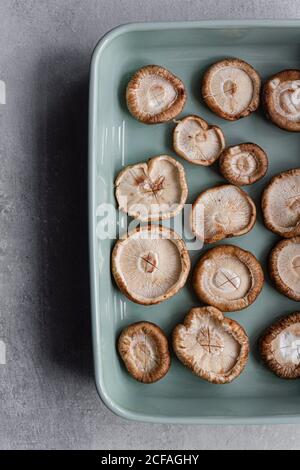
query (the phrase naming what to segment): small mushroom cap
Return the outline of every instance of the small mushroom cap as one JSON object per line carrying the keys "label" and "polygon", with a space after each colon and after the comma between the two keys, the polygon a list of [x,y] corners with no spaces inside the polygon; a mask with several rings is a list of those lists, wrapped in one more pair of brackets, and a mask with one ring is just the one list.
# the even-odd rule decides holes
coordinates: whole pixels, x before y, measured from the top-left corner
{"label": "small mushroom cap", "polygon": [[192,209],[192,215],[191,219],[192,230],[195,235],[206,243],[212,243],[230,237],[243,235],[252,229],[256,220],[256,208],[254,203],[250,197],[241,189],[233,185],[221,185],[207,190],[200,194],[194,203]]}
{"label": "small mushroom cap", "polygon": [[260,340],[260,350],[262,358],[268,367],[278,376],[285,379],[293,379],[300,378],[300,313],[297,312],[284,317],[269,328]]}
{"label": "small mushroom cap", "polygon": [[156,65],[148,65],[138,70],[134,75],[127,86],[126,97],[128,109],[135,118],[140,121],[147,124],[154,124],[166,122],[176,117],[183,110],[186,100],[186,93],[184,85],[181,80],[166,69]]}
{"label": "small mushroom cap", "polygon": [[300,131],[300,70],[284,70],[274,75],[264,84],[263,91],[263,102],[267,115],[273,123],[284,130],[298,132]]}
{"label": "small mushroom cap", "polygon": [[118,176],[115,183],[116,191],[116,198],[119,205],[119,209],[125,211],[129,215],[142,221],[154,221],[166,219],[177,216],[183,208],[188,195],[188,189],[185,175],[185,171],[182,165],[173,158],[165,155],[152,158],[148,161],[129,166],[122,170]]}
{"label": "small mushroom cap", "polygon": [[263,192],[262,201],[262,207],[264,222],[267,228],[277,234],[285,238],[289,238],[300,235],[300,168],[283,172],[273,177]]}
{"label": "small mushroom cap", "polygon": [[184,242],[174,231],[159,225],[149,225],[144,227],[140,227],[118,240],[113,250],[112,257],[112,272],[117,285],[123,294],[135,303],[146,305],[150,305],[157,304],[168,299],[176,294],[185,284],[190,268],[190,259]]}
{"label": "small mushroom cap", "polygon": [[232,183],[240,186],[252,184],[261,179],[266,174],[268,167],[268,158],[263,149],[256,144],[250,143],[242,143],[228,148],[223,151],[220,157],[219,163],[220,171],[225,178]]}
{"label": "small mushroom cap", "polygon": [[295,237],[279,241],[271,252],[269,260],[269,270],[270,276],[275,285],[276,288],[282,293],[293,300],[300,301],[300,237]]}
{"label": "small mushroom cap", "polygon": [[131,325],[124,329],[121,334],[118,341],[118,351],[129,373],[138,381],[148,384],[153,383],[163,378],[167,373],[170,367],[171,362],[167,338],[161,329],[153,323],[142,321]]}
{"label": "small mushroom cap", "polygon": [[225,147],[225,139],[222,130],[217,126],[211,126],[203,119],[197,116],[191,115],[179,121],[174,130],[173,143],[176,153],[188,161],[197,165],[208,166],[215,162]]}
{"label": "small mushroom cap", "polygon": [[260,99],[260,94],[261,80],[258,74],[252,66],[240,59],[230,58],[218,62],[209,67],[204,76],[202,84],[202,96],[207,106],[214,112],[222,118],[233,121],[239,119],[248,115],[258,108]]}
{"label": "small mushroom cap", "polygon": [[208,307],[194,308],[188,313],[183,323],[176,326],[173,332],[173,348],[177,357],[185,366],[189,368],[198,376],[212,383],[219,384],[224,384],[230,382],[240,375],[246,364],[249,352],[249,342],[247,334],[239,323],[223,316],[222,312],[216,308],[209,306]]}
{"label": "small mushroom cap", "polygon": [[254,302],[260,293],[262,289],[264,281],[264,275],[260,264],[253,254],[236,246],[230,245],[221,245],[207,251],[200,259],[194,271],[193,278],[193,286],[195,291],[199,298],[203,303],[211,305],[224,311],[237,311],[246,308]]}

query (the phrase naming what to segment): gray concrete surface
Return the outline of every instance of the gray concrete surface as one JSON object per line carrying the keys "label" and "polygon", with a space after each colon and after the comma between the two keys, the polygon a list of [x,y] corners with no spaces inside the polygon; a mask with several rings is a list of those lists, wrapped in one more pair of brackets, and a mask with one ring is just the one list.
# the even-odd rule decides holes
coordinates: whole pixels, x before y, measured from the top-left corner
{"label": "gray concrete surface", "polygon": [[0,0],[0,77],[7,85],[7,105],[0,105],[0,339],[7,344],[7,365],[0,365],[0,449],[19,449],[223,449],[300,449],[300,426],[178,426],[139,424],[124,421],[111,414],[99,400],[93,384],[90,336],[86,217],[86,188],[87,106],[89,61],[95,43],[106,31],[119,24],[132,21],[163,20],[184,20],[232,18],[300,18],[300,1],[162,0]]}

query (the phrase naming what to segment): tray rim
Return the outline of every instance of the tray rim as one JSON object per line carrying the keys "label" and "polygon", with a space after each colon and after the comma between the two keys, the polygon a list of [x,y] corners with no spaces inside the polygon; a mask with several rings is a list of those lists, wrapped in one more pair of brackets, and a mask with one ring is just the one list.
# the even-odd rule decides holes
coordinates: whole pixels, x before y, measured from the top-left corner
{"label": "tray rim", "polygon": [[92,337],[94,368],[94,380],[99,396],[108,409],[117,416],[132,421],[168,424],[219,424],[228,425],[236,424],[240,425],[251,424],[300,424],[300,414],[294,415],[281,415],[277,414],[271,415],[239,416],[207,416],[201,417],[149,415],[124,408],[112,399],[106,389],[102,371],[102,357],[99,353],[100,327],[98,319],[100,318],[99,309],[99,292],[96,284],[97,274],[97,259],[95,233],[96,228],[95,219],[95,199],[94,170],[95,159],[94,154],[95,150],[93,143],[95,133],[96,99],[95,101],[97,63],[103,51],[114,39],[129,32],[140,31],[178,29],[201,29],[251,28],[255,27],[274,28],[300,28],[300,19],[271,20],[267,19],[252,19],[248,20],[215,20],[163,22],[136,22],[123,24],[115,27],[102,36],[96,45],[92,54],[90,69],[88,125],[88,210],[89,244],[90,284],[90,294]]}

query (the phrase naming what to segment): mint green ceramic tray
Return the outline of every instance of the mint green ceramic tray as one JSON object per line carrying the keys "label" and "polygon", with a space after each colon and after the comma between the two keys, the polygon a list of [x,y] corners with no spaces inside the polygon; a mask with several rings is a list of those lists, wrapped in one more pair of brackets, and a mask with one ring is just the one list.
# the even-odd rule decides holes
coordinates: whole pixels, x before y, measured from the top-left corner
{"label": "mint green ceramic tray", "polygon": [[[158,306],[146,307],[136,305],[125,299],[114,286],[110,271],[110,255],[113,242],[97,240],[96,229],[100,220],[96,208],[102,203],[114,203],[113,183],[116,175],[123,166],[163,153],[174,155],[171,145],[172,124],[149,126],[137,122],[128,113],[124,99],[126,84],[134,71],[145,64],[159,64],[171,70],[185,82],[189,94],[184,114],[197,113],[205,119],[222,127],[229,146],[244,141],[254,141],[268,152],[270,163],[269,171],[264,180],[246,189],[256,202],[258,208],[263,185],[277,172],[300,166],[300,135],[287,133],[270,124],[260,112],[234,123],[225,121],[210,112],[201,101],[199,92],[202,73],[208,65],[219,59],[229,56],[242,58],[254,66],[264,79],[283,68],[300,68],[300,22],[290,21],[210,22],[195,23],[132,24],[117,28],[103,38],[94,52],[91,70],[90,109],[89,201],[92,316],[96,384],[101,398],[112,411],[126,418],[145,421],[181,423],[249,423],[300,422],[300,381],[285,381],[277,378],[263,366],[257,353],[257,339],[264,328],[280,316],[298,309],[298,304],[277,293],[267,279],[263,292],[255,303],[244,311],[230,315],[245,327],[251,339],[252,351],[246,370],[237,380],[227,385],[211,385],[194,376],[174,358],[169,375],[154,385],[144,385],[136,382],[127,374],[119,360],[115,346],[117,337],[122,327],[139,320],[148,320],[157,323],[169,334],[177,322],[181,321],[190,308],[199,304],[190,287],[184,288],[177,296]],[[230,239],[232,243],[252,251],[264,265],[269,251],[278,238],[265,229],[260,214],[255,228],[246,236]],[[201,168],[180,160],[186,168],[189,187],[189,203],[202,190],[223,181],[216,168]],[[193,263],[199,260],[200,252],[191,252]]]}

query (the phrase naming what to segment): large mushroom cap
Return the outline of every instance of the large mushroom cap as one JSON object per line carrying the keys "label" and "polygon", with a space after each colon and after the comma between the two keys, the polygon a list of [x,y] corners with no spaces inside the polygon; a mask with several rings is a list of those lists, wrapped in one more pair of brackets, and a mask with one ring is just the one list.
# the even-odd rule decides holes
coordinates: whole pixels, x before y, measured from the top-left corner
{"label": "large mushroom cap", "polygon": [[278,242],[271,252],[269,262],[269,271],[276,288],[282,293],[293,300],[300,301],[300,237],[295,237],[290,239],[282,240]]}
{"label": "large mushroom cap", "polygon": [[186,317],[183,324],[177,325],[173,333],[173,347],[178,359],[200,377],[210,382],[218,384],[229,383],[239,375],[243,370],[247,361],[249,350],[249,343],[247,335],[241,325],[235,321],[224,317],[221,311],[213,307],[193,308]]}
{"label": "large mushroom cap", "polygon": [[225,147],[225,140],[222,130],[217,126],[209,126],[207,122],[199,117],[191,115],[193,116],[188,116],[180,121],[178,123],[174,130],[173,142],[174,148],[178,155],[179,155],[188,161],[197,165],[208,166],[214,163],[224,149]]}
{"label": "large mushroom cap", "polygon": [[220,245],[206,252],[200,259],[194,271],[193,278],[193,285],[196,293],[201,301],[206,304],[212,305],[223,311],[235,311],[244,309],[253,303],[261,291],[263,286],[264,278],[263,271],[258,261],[253,254],[236,246],[228,245]]}
{"label": "large mushroom cap", "polygon": [[243,143],[238,145],[227,148],[222,153],[219,160],[221,173],[227,180],[234,184],[242,186],[251,184],[261,179],[266,174],[268,167],[268,159],[266,154],[263,149],[256,144],[250,143]]}
{"label": "large mushroom cap", "polygon": [[261,355],[267,366],[278,376],[285,379],[291,379],[300,378],[300,313],[298,312],[282,318],[268,329],[260,341],[260,347]]}
{"label": "large mushroom cap", "polygon": [[164,68],[156,65],[148,65],[137,71],[132,78],[127,86],[126,97],[128,108],[132,115],[140,121],[149,124],[154,124],[168,121],[176,117],[182,110],[186,101],[186,94],[184,84],[180,79]]}
{"label": "large mushroom cap", "polygon": [[300,70],[284,70],[271,77],[265,84],[263,88],[263,102],[268,116],[274,124],[285,130],[300,132]]}
{"label": "large mushroom cap", "polygon": [[128,298],[134,302],[145,305],[157,304],[175,295],[185,284],[190,268],[190,259],[185,244],[174,231],[158,225],[150,225],[145,227],[141,227],[133,231],[116,243],[112,255],[112,272],[119,288]]}
{"label": "large mushroom cap", "polygon": [[281,173],[273,177],[270,183],[266,188],[263,194],[262,201],[262,207],[264,219],[264,222],[267,228],[285,238],[288,238],[300,235],[300,168],[296,169],[290,170]]}
{"label": "large mushroom cap", "polygon": [[142,221],[153,221],[170,218],[176,216],[183,208],[187,198],[188,190],[183,166],[173,158],[165,155],[151,158],[148,162],[139,163],[135,165],[126,167],[118,176],[115,183],[116,191],[116,197],[119,205],[119,209]]}
{"label": "large mushroom cap", "polygon": [[257,109],[259,105],[261,80],[258,74],[252,66],[242,60],[233,58],[220,61],[212,65],[206,72],[203,79],[202,88],[202,95],[205,102],[210,109],[222,118],[229,120],[236,120],[246,116]]}
{"label": "large mushroom cap", "polygon": [[149,384],[158,381],[166,375],[170,367],[170,355],[168,345],[168,341],[162,330],[156,325],[152,323],[143,321],[143,322],[134,323],[123,330],[118,341],[118,347],[119,353],[129,373],[138,381]]}
{"label": "large mushroom cap", "polygon": [[192,232],[206,243],[212,243],[230,237],[243,235],[252,229],[256,220],[256,208],[254,203],[247,193],[233,185],[221,185],[207,190],[200,194],[193,205],[192,212]]}

